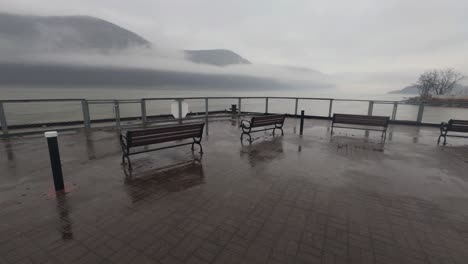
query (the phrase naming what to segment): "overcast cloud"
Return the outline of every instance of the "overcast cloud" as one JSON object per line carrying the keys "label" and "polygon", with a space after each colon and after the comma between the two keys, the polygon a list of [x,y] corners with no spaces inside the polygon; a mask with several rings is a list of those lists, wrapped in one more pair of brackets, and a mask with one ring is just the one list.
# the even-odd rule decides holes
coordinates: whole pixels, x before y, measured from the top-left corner
{"label": "overcast cloud", "polygon": [[468,0],[387,0],[383,1],[371,0],[340,1],[336,0],[319,1],[303,0],[242,0],[232,1],[210,0],[173,0],[169,1],[153,0],[98,0],[0,0],[0,11],[39,15],[87,15],[99,17],[136,32],[162,48],[195,49],[223,48],[232,50],[256,64],[277,64],[309,67],[336,77],[341,88],[393,90],[401,88],[415,80],[420,72],[427,69],[453,67],[468,75],[468,15]]}

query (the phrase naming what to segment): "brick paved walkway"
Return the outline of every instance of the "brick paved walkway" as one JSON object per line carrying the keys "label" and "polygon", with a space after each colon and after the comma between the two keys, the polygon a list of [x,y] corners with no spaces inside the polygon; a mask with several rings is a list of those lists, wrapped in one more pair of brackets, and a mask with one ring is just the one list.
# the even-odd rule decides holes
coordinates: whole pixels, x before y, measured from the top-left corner
{"label": "brick paved walkway", "polygon": [[291,263],[468,263],[468,146],[464,139],[450,139],[446,148],[436,147],[437,129],[400,126],[393,126],[384,149],[377,143],[379,135],[372,133],[367,143],[362,131],[342,130],[330,141],[327,121],[307,120],[305,134],[301,139],[295,132],[297,120],[288,120],[284,137],[272,138],[265,134],[258,134],[259,139],[251,146],[240,146],[238,127],[230,122],[210,122],[210,135],[203,141],[205,153],[201,158],[184,147],[135,156],[135,169],[131,176],[126,174],[120,165],[120,152],[115,131],[61,134],[59,138],[66,184],[69,192],[58,197],[53,196],[45,139],[41,137],[32,137],[0,140],[0,263]]}

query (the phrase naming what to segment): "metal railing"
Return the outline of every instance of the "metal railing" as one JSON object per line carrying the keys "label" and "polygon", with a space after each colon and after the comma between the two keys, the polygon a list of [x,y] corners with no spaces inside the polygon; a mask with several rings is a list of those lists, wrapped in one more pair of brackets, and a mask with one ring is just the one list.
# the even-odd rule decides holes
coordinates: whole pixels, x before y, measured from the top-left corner
{"label": "metal railing", "polygon": [[[174,122],[179,123],[202,119],[207,123],[211,119],[240,117],[244,115],[254,114],[285,113],[291,116],[298,117],[299,110],[305,110],[307,118],[330,119],[334,113],[348,113],[390,116],[392,123],[415,125],[433,125],[452,118],[462,119],[463,116],[468,117],[468,102],[453,102],[457,107],[435,105],[430,102],[411,103],[403,101],[369,100],[325,98],[291,97],[170,97],[166,98],[148,98],[127,100],[107,99],[103,100],[69,99],[0,100],[0,120],[2,136],[37,133],[52,128],[59,130],[80,129],[89,129],[97,127],[108,127],[137,126],[146,127],[152,124]],[[191,106],[199,111],[191,111],[186,117],[182,117],[182,103],[184,102],[190,101]],[[171,116],[168,105],[172,103],[177,103],[179,116],[175,117]],[[237,104],[237,112],[233,113],[227,110],[230,104]],[[425,111],[430,114],[425,120]],[[122,108],[127,108],[124,112],[122,116]],[[66,107],[71,108],[66,112]],[[104,114],[109,111],[108,115]]]}

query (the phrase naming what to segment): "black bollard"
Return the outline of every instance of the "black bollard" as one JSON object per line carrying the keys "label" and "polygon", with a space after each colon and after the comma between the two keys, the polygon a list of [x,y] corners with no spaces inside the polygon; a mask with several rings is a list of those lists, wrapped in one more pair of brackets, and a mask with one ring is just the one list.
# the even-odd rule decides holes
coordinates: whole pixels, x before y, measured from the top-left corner
{"label": "black bollard", "polygon": [[49,131],[44,133],[44,135],[47,139],[51,164],[55,190],[58,191],[63,191],[64,189],[64,183],[61,165],[60,153],[59,152],[57,136],[59,134],[55,131]]}
{"label": "black bollard", "polygon": [[303,135],[303,131],[304,119],[304,110],[301,110],[301,114],[300,125],[300,135]]}

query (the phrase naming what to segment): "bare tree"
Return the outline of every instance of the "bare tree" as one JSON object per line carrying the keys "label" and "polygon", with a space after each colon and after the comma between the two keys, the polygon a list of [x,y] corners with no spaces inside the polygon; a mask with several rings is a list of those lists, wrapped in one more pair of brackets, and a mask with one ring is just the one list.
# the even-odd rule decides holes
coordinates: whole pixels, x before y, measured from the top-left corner
{"label": "bare tree", "polygon": [[464,78],[461,73],[449,68],[444,70],[432,70],[421,74],[416,84],[416,86],[418,89],[421,99],[425,99],[433,95],[444,95],[449,94],[458,83],[458,82]]}
{"label": "bare tree", "polygon": [[428,71],[422,74],[421,74],[416,84],[417,89],[418,87],[419,94],[421,99],[426,99],[430,97],[433,91],[437,85],[437,80],[438,76],[436,71]]}
{"label": "bare tree", "polygon": [[434,94],[437,95],[442,95],[449,94],[458,83],[458,82],[464,78],[461,73],[458,72],[453,69],[447,69],[443,70],[439,70],[438,73],[438,79],[437,84],[433,89]]}

